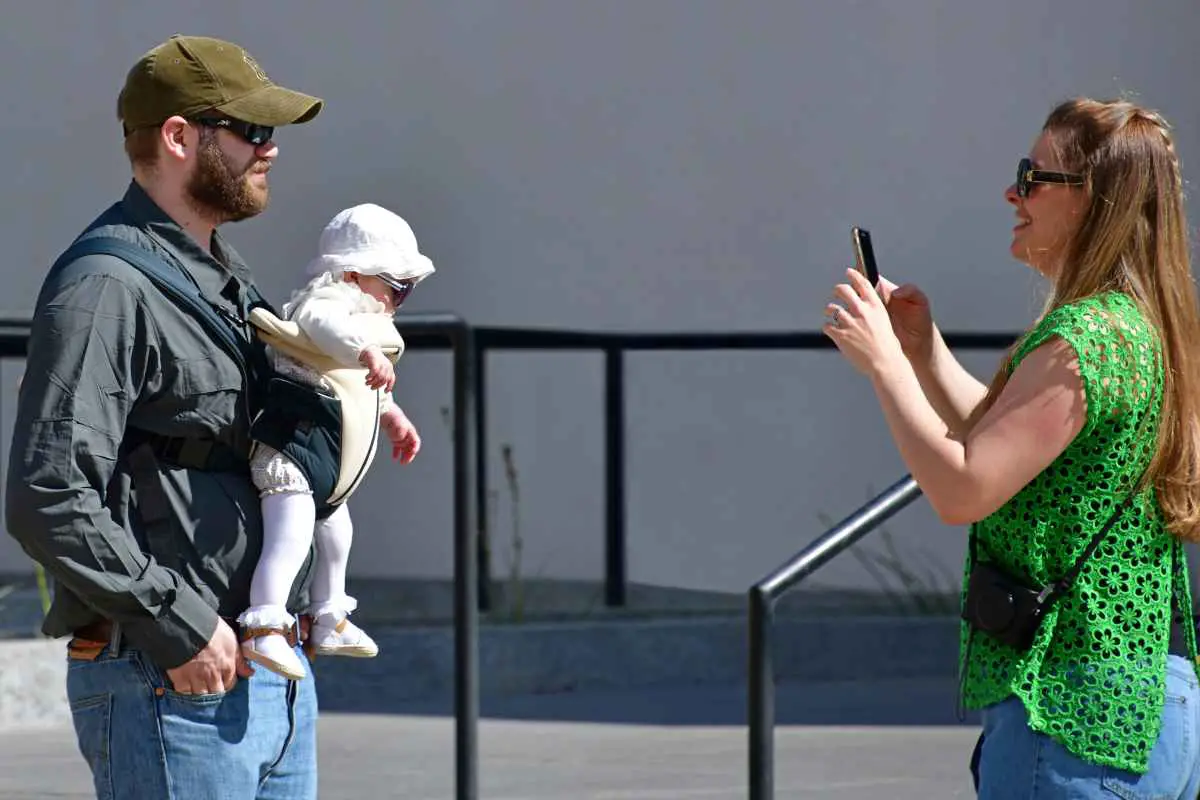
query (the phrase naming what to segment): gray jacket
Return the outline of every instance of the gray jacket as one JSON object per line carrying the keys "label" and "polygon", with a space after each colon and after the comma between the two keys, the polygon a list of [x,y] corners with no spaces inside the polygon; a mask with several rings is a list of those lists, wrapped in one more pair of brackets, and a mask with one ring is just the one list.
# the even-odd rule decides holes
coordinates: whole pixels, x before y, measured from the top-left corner
{"label": "gray jacket", "polygon": [[[140,649],[162,668],[173,668],[192,658],[211,639],[219,616],[233,618],[248,606],[250,581],[261,548],[262,528],[259,500],[246,468],[222,471],[192,469],[153,459],[150,481],[131,464],[130,444],[146,435],[215,440],[240,456],[249,453],[250,410],[245,379],[236,363],[201,327],[134,268],[110,255],[90,255],[67,264],[47,277],[37,300],[9,458],[5,508],[8,532],[55,578],[55,597],[42,632],[63,637],[100,616],[117,622],[125,642]],[[209,300],[242,321],[256,288],[243,260],[216,234],[210,256],[133,182],[123,198],[87,229],[120,238],[158,253],[190,273]],[[305,568],[290,607],[299,608],[309,569]]]}

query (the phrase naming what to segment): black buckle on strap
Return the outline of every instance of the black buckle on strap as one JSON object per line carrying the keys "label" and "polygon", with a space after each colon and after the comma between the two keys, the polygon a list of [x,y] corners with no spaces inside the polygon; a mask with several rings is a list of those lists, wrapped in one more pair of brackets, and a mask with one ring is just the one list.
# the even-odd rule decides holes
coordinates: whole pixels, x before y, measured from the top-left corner
{"label": "black buckle on strap", "polygon": [[207,469],[214,444],[212,440],[178,437],[156,437],[151,443],[157,454],[162,460],[187,468],[198,469]]}
{"label": "black buckle on strap", "polygon": [[138,437],[137,441],[148,445],[157,460],[163,463],[182,468],[209,471],[240,471],[248,468],[249,455],[240,453],[229,446],[215,440],[189,437],[171,437],[147,433]]}

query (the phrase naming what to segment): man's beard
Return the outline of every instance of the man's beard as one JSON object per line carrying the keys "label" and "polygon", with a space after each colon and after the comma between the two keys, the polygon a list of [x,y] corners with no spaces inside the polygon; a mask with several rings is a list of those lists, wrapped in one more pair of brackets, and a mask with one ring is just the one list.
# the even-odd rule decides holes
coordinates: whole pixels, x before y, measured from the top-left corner
{"label": "man's beard", "polygon": [[210,135],[202,138],[199,147],[196,166],[186,186],[186,194],[190,205],[198,212],[215,224],[240,221],[261,213],[268,206],[269,192],[266,186],[255,186],[248,180],[253,170],[262,162],[255,162],[239,172],[220,149],[215,136]]}

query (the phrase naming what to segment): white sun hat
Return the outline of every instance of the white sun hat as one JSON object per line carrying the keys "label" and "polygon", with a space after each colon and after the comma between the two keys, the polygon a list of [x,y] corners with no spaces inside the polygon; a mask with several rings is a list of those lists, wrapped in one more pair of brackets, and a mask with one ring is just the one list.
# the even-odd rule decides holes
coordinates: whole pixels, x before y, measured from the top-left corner
{"label": "white sun hat", "polygon": [[419,252],[417,241],[412,229],[404,219],[379,205],[368,203],[341,210],[326,226],[319,237],[318,256],[309,263],[308,274],[318,275],[324,272],[351,272],[377,276],[396,288],[402,282],[418,283],[435,271],[431,260]]}

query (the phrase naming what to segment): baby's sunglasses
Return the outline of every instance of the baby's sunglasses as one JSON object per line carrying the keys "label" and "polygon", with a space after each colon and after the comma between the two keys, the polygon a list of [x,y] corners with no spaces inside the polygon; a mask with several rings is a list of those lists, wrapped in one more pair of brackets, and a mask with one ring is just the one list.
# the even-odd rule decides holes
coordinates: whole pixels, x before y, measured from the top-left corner
{"label": "baby's sunglasses", "polygon": [[392,289],[393,299],[393,303],[396,308],[400,307],[411,293],[416,283],[411,280],[406,280],[396,279],[381,273],[378,277]]}

